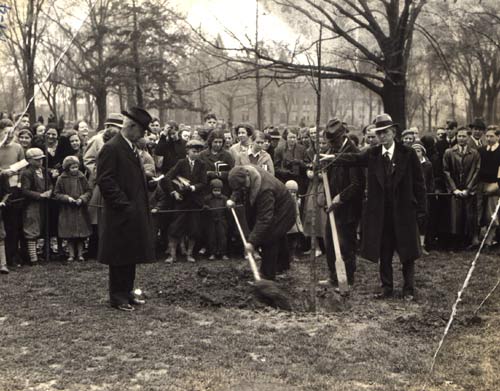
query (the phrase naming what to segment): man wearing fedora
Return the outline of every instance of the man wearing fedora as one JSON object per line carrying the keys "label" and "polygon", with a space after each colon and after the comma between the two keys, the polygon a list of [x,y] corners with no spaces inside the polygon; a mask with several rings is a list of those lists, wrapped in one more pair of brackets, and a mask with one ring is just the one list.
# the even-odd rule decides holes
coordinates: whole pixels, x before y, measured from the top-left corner
{"label": "man wearing fedora", "polygon": [[367,167],[367,200],[362,219],[362,237],[361,256],[374,262],[379,261],[379,268],[382,290],[376,297],[383,298],[393,297],[393,275],[392,260],[394,252],[397,251],[402,267],[404,283],[403,288],[403,297],[407,300],[414,300],[414,264],[421,254],[421,248],[419,240],[418,220],[425,218],[427,207],[424,180],[420,162],[414,149],[395,142],[396,125],[388,114],[382,114],[377,116],[374,122],[379,144],[360,153],[341,153],[324,156],[325,160],[334,159],[331,165],[344,166],[356,166]]}
{"label": "man wearing fedora", "polygon": [[136,141],[143,137],[152,118],[146,110],[134,107],[121,113],[124,115],[123,127],[117,135],[103,145],[97,159],[97,183],[100,189],[104,202],[104,206],[100,223],[98,261],[109,266],[109,290],[111,306],[123,311],[133,311],[136,305],[144,304],[144,301],[136,297],[133,292],[136,268],[136,264],[151,262],[155,260],[152,225],[145,173],[135,145]]}
{"label": "man wearing fedora", "polygon": [[486,128],[486,124],[482,118],[475,118],[473,122],[469,126],[471,132],[471,136],[467,143],[469,147],[477,150],[478,149],[486,144],[485,136]]}
{"label": "man wearing fedora", "polygon": [[98,230],[99,218],[102,211],[100,207],[102,203],[102,197],[99,188],[96,184],[96,169],[97,157],[105,142],[110,139],[121,130],[123,123],[123,115],[119,113],[110,113],[104,124],[105,128],[89,139],[88,143],[83,156],[83,162],[89,173],[89,184],[92,189],[92,196],[90,202],[89,210],[92,227],[92,233],[89,244],[88,256],[94,258],[97,256],[98,239]]}
{"label": "man wearing fedora", "polygon": [[[330,166],[327,172],[332,200],[327,211],[334,211],[342,258],[345,264],[347,278],[349,285],[354,285],[354,275],[356,268],[356,235],[361,213],[365,179],[363,170],[359,167],[338,167]],[[347,125],[336,118],[326,123],[325,136],[329,143],[331,152],[340,154],[347,153],[359,153],[359,150],[347,136]],[[326,256],[330,274],[329,282],[333,285],[338,284],[335,266],[335,255],[333,246],[332,233],[329,219],[327,219],[325,238]]]}

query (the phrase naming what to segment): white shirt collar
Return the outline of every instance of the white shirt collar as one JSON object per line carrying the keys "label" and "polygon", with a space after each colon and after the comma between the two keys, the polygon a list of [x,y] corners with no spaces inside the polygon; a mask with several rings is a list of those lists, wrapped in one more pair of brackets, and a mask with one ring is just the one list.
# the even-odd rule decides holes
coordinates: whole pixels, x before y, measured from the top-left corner
{"label": "white shirt collar", "polygon": [[497,151],[495,150],[499,147],[499,143],[498,142],[493,145],[491,146],[488,145],[487,147],[487,150],[492,151]]}
{"label": "white shirt collar", "polygon": [[394,155],[395,148],[395,144],[394,141],[391,147],[387,149],[386,147],[382,145],[382,156],[384,156],[388,151],[391,161]]}
{"label": "white shirt collar", "polygon": [[261,156],[260,155],[261,151],[260,151],[256,153],[253,152],[252,148],[248,148],[248,151],[247,152],[249,156],[251,155],[255,157]]}

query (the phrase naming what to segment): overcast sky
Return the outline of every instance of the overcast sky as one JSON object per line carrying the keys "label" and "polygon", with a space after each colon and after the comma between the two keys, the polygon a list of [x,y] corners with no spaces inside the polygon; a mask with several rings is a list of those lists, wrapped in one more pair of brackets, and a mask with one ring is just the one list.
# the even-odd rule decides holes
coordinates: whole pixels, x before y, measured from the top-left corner
{"label": "overcast sky", "polygon": [[[208,33],[214,35],[218,33],[224,36],[224,29],[227,29],[240,37],[243,40],[246,34],[251,37],[253,43],[255,35],[255,18],[256,4],[255,0],[173,0],[172,3],[179,7],[179,10],[186,14],[190,23],[194,26],[201,26]],[[295,36],[288,26],[278,16],[267,13],[261,6],[259,16],[259,39],[291,42],[295,41]]]}

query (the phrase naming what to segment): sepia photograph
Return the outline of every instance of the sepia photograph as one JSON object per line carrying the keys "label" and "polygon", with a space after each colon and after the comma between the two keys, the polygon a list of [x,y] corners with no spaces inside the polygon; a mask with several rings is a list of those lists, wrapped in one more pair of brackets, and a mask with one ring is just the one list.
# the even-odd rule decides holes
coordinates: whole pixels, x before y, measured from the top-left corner
{"label": "sepia photograph", "polygon": [[500,391],[500,0],[5,0],[0,2],[0,362],[0,391]]}

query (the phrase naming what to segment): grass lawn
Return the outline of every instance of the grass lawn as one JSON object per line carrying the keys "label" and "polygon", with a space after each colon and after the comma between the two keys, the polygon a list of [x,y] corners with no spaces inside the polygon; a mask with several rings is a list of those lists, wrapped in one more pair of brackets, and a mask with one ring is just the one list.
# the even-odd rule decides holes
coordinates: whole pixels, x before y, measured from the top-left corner
{"label": "grass lawn", "polygon": [[[295,263],[288,279],[280,284],[294,297],[295,312],[283,312],[267,308],[254,300],[248,282],[252,277],[244,260],[167,264],[161,263],[139,266],[135,284],[144,291],[148,304],[133,313],[124,313],[111,309],[107,302],[107,268],[92,261],[65,266],[55,263],[22,268],[0,278],[0,391],[34,390],[224,390],[246,391],[325,390],[419,390],[467,390],[476,391],[500,389],[500,289],[494,293],[474,319],[473,312],[499,278],[499,258],[495,255],[482,255],[459,309],[456,320],[438,358],[433,377],[426,382],[426,375],[458,290],[464,279],[474,254],[469,252],[457,254],[435,252],[417,263],[418,301],[409,304],[398,298],[382,301],[371,298],[378,287],[377,265],[359,260],[356,284],[348,300],[341,300],[331,288],[317,287],[318,312],[308,313],[309,258],[302,258]],[[327,277],[324,256],[318,261],[318,274],[322,279]],[[400,267],[395,264],[395,280],[401,282]]]}

